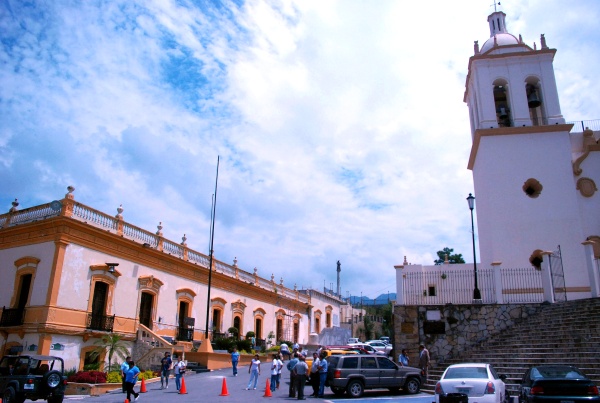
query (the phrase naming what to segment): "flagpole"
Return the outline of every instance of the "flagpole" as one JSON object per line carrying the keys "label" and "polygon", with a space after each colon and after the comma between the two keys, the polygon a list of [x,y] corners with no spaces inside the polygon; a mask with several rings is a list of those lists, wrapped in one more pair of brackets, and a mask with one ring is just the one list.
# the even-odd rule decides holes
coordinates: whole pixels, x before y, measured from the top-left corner
{"label": "flagpole", "polygon": [[211,283],[212,276],[213,256],[214,233],[216,210],[217,192],[218,178],[219,162],[220,158],[218,155],[217,162],[215,189],[212,202],[211,215],[210,243],[209,250],[209,270],[208,281],[207,304],[206,314],[205,335],[205,341],[209,341],[209,323],[210,305]]}

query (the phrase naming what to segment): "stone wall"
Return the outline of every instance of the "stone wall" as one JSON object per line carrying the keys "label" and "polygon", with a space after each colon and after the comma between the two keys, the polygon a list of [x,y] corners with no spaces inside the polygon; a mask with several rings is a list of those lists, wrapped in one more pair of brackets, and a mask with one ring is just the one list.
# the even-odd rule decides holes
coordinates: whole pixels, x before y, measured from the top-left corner
{"label": "stone wall", "polygon": [[401,350],[405,348],[409,350],[410,365],[415,365],[418,361],[418,345],[423,344],[429,349],[432,362],[443,362],[449,358],[458,357],[469,348],[486,340],[491,336],[510,329],[515,324],[536,313],[540,308],[541,304],[489,304],[455,305],[406,306],[394,306],[394,326],[395,336],[394,351],[396,360]]}

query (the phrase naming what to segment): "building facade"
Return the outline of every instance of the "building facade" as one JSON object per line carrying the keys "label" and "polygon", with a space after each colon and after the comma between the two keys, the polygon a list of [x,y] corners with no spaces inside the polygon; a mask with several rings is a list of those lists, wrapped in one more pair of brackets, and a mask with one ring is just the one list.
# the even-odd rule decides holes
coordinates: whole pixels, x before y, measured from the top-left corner
{"label": "building facade", "polygon": [[[65,359],[67,368],[82,369],[100,337],[110,333],[118,334],[132,346],[144,335],[160,342],[161,347],[175,341],[180,348],[189,349],[209,337],[229,336],[229,328],[236,328],[241,337],[251,330],[260,344],[281,340],[309,343],[309,335],[328,327],[339,326],[340,305],[342,301],[334,295],[285,287],[282,280],[260,278],[256,268],[251,272],[241,269],[235,260],[232,265],[214,259],[210,275],[211,289],[208,301],[209,257],[187,247],[185,236],[179,244],[163,238],[160,224],[155,234],[124,222],[121,207],[115,217],[102,213],[74,200],[74,188],[69,187],[69,193],[61,200],[19,211],[16,200],[10,212],[0,216],[0,302],[3,307],[0,323],[0,344],[3,352],[29,352],[41,354],[56,354]],[[208,311],[208,330],[205,325]]]}

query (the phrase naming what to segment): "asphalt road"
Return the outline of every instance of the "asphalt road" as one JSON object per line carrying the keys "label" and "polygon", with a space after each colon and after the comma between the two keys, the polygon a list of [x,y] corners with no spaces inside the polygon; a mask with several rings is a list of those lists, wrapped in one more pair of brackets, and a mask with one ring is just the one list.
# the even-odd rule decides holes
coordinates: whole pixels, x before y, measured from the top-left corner
{"label": "asphalt road", "polygon": [[[289,377],[289,372],[284,369],[281,387],[273,393],[271,397],[265,397],[265,388],[267,379],[271,379],[267,372],[263,370],[260,375],[256,390],[246,390],[249,379],[248,366],[239,368],[238,377],[233,377],[231,369],[227,369],[198,374],[185,374],[185,380],[186,394],[180,394],[176,391],[174,378],[170,379],[168,389],[160,390],[160,381],[146,383],[147,393],[140,394],[137,403],[178,403],[201,402],[246,403],[264,401],[297,401],[297,399],[288,397]],[[404,394],[392,395],[386,390],[366,391],[362,399],[352,399],[345,396],[340,398],[334,395],[329,388],[325,388],[325,398],[321,399],[308,397],[312,392],[312,388],[308,385],[305,389],[306,401],[323,402],[336,402],[345,401],[355,403],[382,401],[389,403],[401,402],[406,403],[430,403],[435,400],[432,395],[422,393],[415,395],[408,395]],[[97,397],[83,396],[65,396],[66,403],[75,400],[87,400],[91,403],[124,403],[126,395],[119,391],[105,394]],[[135,388],[137,392],[140,388],[139,381]],[[228,396],[221,395],[225,388]]]}

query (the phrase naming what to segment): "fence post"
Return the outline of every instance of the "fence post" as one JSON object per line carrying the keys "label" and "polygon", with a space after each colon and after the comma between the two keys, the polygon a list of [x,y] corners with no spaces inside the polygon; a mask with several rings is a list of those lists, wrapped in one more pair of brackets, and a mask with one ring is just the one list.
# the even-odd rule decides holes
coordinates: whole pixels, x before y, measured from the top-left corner
{"label": "fence post", "polygon": [[553,253],[550,251],[546,251],[541,253],[543,257],[542,265],[541,269],[542,273],[542,284],[544,296],[544,300],[551,303],[555,303],[554,293],[550,263],[550,255]]}
{"label": "fence post", "polygon": [[404,278],[402,269],[404,268],[404,265],[395,265],[394,267],[396,270],[396,305],[405,305],[404,294]]}
{"label": "fence post", "polygon": [[596,298],[600,296],[600,287],[599,283],[598,274],[594,268],[594,264],[595,256],[593,246],[594,246],[594,242],[587,240],[581,243],[584,245],[585,259],[590,283],[591,295],[592,298]]}
{"label": "fence post", "polygon": [[504,304],[503,293],[503,287],[501,270],[501,266],[502,262],[492,262],[493,275],[495,294],[497,304]]}

